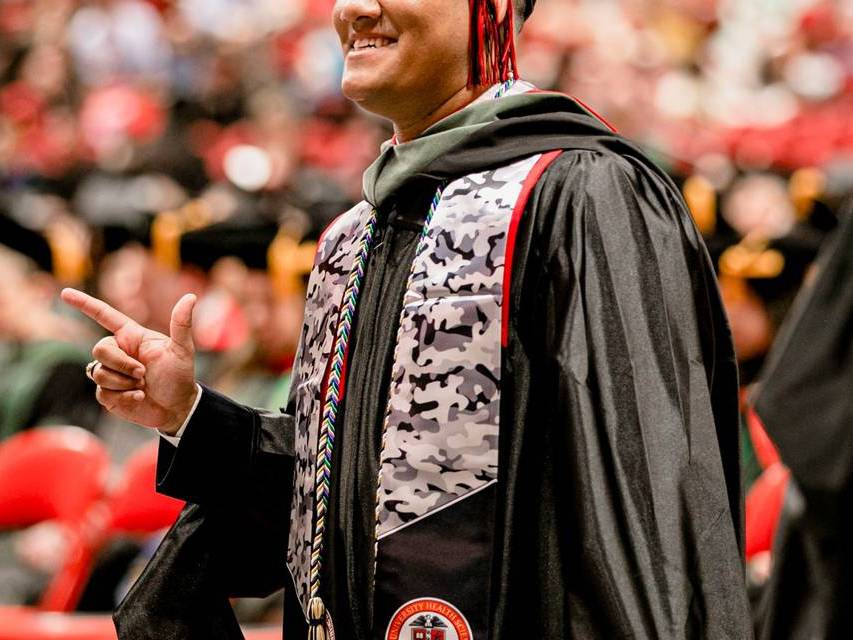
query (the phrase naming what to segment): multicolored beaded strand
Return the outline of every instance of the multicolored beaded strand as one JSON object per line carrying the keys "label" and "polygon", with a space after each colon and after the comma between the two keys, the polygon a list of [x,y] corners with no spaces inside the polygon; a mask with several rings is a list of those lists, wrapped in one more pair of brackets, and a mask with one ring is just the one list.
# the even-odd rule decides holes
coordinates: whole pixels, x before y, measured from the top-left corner
{"label": "multicolored beaded strand", "polygon": [[309,640],[326,640],[325,626],[326,616],[325,606],[320,597],[320,581],[323,563],[324,539],[331,481],[332,460],[334,449],[336,421],[343,392],[341,383],[344,366],[361,286],[375,231],[378,213],[373,209],[370,214],[358,246],[358,253],[349,275],[337,324],[328,377],[317,449],[315,481],[315,527],[312,549],[310,575]]}
{"label": "multicolored beaded strand", "polygon": [[512,87],[516,81],[511,72],[510,73],[510,78],[503,83],[495,95],[493,99],[498,99],[504,96]]}

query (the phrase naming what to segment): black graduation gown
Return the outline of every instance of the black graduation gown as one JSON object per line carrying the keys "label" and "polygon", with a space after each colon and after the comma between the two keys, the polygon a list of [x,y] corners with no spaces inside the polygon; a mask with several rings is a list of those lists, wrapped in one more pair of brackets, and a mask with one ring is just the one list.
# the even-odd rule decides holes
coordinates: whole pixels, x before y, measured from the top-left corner
{"label": "black graduation gown", "polygon": [[754,397],[755,407],[793,477],[775,540],[773,571],[756,616],[758,636],[764,639],[784,638],[793,640],[849,638],[853,632],[853,516],[850,506],[853,495],[853,313],[853,201],[843,217],[846,222],[818,262],[819,274],[813,285],[803,291],[770,354]]}
{"label": "black graduation gown", "polygon": [[[381,638],[387,621],[371,621],[374,498],[381,427],[403,291],[420,229],[437,181],[548,149],[568,149],[547,170],[533,191],[519,229],[511,286],[509,344],[504,356],[500,456],[490,637],[494,640],[517,638],[695,638],[743,640],[751,636],[742,557],[742,500],[740,483],[736,363],[710,260],[674,186],[639,151],[579,114],[521,114],[487,127],[414,177],[379,207],[378,236],[365,275],[350,352],[346,399],[338,427],[323,590],[340,639]],[[161,443],[158,490],[197,503],[210,515],[198,580],[199,599],[260,593],[290,584],[285,566],[293,449],[292,406],[277,416],[243,407],[206,390],[178,448]],[[174,588],[172,561],[184,543],[179,530],[170,535],[116,615],[121,638],[205,637],[195,614],[180,618],[180,600],[193,597]],[[304,638],[305,622],[291,592],[285,595],[285,638]],[[171,634],[155,631],[164,617]]]}

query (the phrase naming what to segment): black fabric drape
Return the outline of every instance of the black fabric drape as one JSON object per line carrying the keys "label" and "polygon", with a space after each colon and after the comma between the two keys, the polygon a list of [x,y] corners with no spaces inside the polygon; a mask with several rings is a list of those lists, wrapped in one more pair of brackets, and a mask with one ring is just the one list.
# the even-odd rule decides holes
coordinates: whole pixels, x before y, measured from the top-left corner
{"label": "black fabric drape", "polygon": [[763,639],[787,638],[792,640],[849,638],[853,627],[853,545],[853,518],[850,507],[853,496],[853,311],[853,202],[842,212],[843,226],[819,260],[817,280],[800,295],[769,357],[753,399],[757,411],[793,478],[775,541],[773,572],[757,615],[758,636]]}
{"label": "black fabric drape", "polygon": [[[751,636],[743,576],[736,365],[708,254],[672,183],[631,146],[605,134],[606,145],[571,135],[570,121],[554,117],[553,145],[566,149],[536,185],[520,225],[509,297],[511,325],[504,360],[497,523],[490,637],[494,640],[517,638],[692,638],[745,640]],[[339,639],[381,639],[387,620],[371,620],[373,517],[378,445],[401,299],[411,257],[436,182],[449,170],[439,162],[382,205],[375,250],[368,263],[353,335],[346,399],[338,433],[324,597],[334,618]],[[229,508],[239,506],[240,492],[229,487],[229,455],[235,455],[239,478],[249,474],[259,431],[278,443],[270,460],[283,468],[293,444],[285,415],[278,431],[273,418],[242,409],[226,409],[227,401],[206,392],[177,452],[163,444],[160,490]],[[533,154],[542,140],[516,135],[520,120],[493,129],[491,146],[503,158]],[[244,485],[241,492],[269,491],[270,509],[277,514],[289,499],[289,483],[274,486]],[[288,593],[284,636],[300,637],[305,625]],[[287,537],[266,545],[252,540],[253,554],[283,560]],[[447,156],[455,171],[473,170],[474,155]],[[232,566],[247,549],[234,544]],[[246,529],[258,531],[263,519],[246,521]],[[484,146],[478,164],[493,162]],[[156,608],[148,621],[157,625]]]}

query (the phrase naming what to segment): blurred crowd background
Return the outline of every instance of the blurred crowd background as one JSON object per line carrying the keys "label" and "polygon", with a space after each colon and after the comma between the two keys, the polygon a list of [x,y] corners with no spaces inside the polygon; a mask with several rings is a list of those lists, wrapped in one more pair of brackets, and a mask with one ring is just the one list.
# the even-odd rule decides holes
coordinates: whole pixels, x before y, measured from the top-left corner
{"label": "blurred crowd background", "polygon": [[[313,258],[313,243],[330,220],[360,199],[361,174],[390,134],[389,125],[351,106],[340,94],[341,48],[329,24],[332,0],[1,0],[0,5],[0,441],[52,425],[74,425],[94,434],[109,458],[105,495],[123,478],[130,458],[150,448],[157,436],[104,415],[82,370],[100,331],[58,303],[58,290],[67,285],[85,288],[152,329],[167,330],[171,306],[188,290],[200,295],[196,321],[200,379],[247,404],[277,408],[286,403],[289,370],[300,328],[304,280]],[[752,381],[815,257],[839,224],[843,203],[853,195],[853,0],[541,0],[523,32],[519,61],[523,76],[541,87],[574,95],[643,147],[680,185],[716,264],[733,329],[745,389]],[[71,527],[55,518],[0,535],[0,604],[38,604],[67,560]],[[102,539],[84,585],[62,607],[106,612],[114,607],[159,538],[137,534]],[[763,470],[753,445],[759,431],[743,427],[747,487]],[[249,601],[237,604],[242,621],[274,619],[279,607]],[[766,575],[769,557],[758,553],[750,575],[757,588]],[[11,488],[17,480],[7,475],[0,484]]]}

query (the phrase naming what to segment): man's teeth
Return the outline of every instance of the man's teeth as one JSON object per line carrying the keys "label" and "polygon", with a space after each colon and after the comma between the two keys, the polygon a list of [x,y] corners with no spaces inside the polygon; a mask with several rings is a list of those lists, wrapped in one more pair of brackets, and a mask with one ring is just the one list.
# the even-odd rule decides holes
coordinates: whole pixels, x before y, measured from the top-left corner
{"label": "man's teeth", "polygon": [[379,48],[387,46],[393,43],[392,40],[385,38],[362,38],[354,41],[353,46],[353,50],[359,50],[371,48]]}

